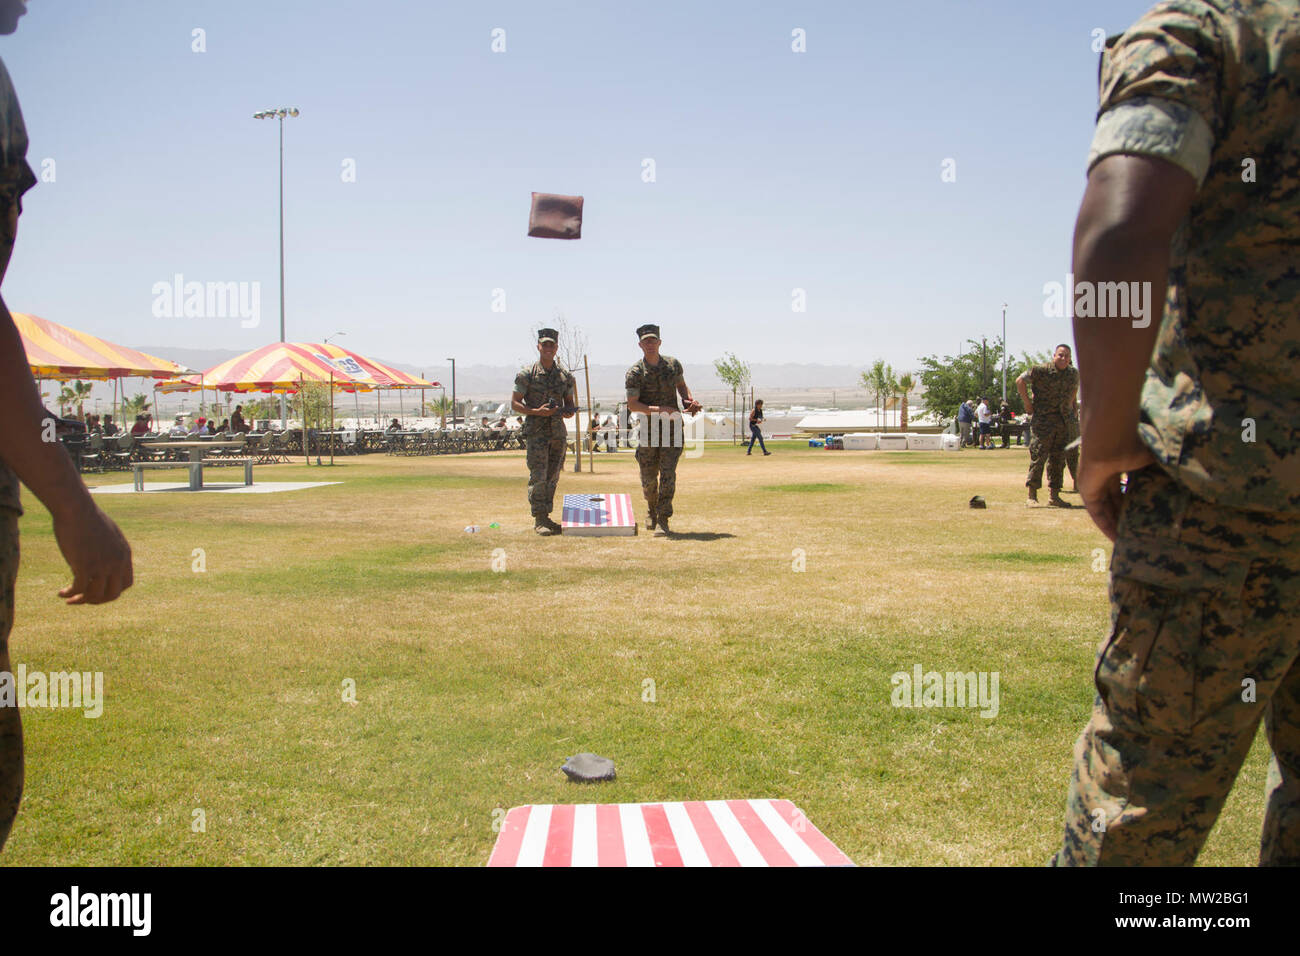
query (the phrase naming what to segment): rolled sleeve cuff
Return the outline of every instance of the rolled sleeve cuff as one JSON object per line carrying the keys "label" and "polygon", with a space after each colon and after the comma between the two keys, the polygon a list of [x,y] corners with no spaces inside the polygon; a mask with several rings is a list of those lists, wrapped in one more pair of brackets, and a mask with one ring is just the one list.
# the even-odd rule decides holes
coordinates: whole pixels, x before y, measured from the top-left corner
{"label": "rolled sleeve cuff", "polygon": [[1155,156],[1173,163],[1192,175],[1199,189],[1208,171],[1213,144],[1213,135],[1207,122],[1193,109],[1175,101],[1157,97],[1138,97],[1121,102],[1100,115],[1088,159],[1088,170],[1106,156],[1120,154]]}

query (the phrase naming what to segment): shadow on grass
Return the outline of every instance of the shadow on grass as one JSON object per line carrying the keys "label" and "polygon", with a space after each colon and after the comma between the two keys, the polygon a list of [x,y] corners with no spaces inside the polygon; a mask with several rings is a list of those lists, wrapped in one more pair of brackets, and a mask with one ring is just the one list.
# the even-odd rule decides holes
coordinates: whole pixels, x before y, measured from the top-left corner
{"label": "shadow on grass", "polygon": [[708,532],[682,532],[672,531],[668,537],[673,540],[712,541],[723,539],[727,539],[737,537],[730,533]]}

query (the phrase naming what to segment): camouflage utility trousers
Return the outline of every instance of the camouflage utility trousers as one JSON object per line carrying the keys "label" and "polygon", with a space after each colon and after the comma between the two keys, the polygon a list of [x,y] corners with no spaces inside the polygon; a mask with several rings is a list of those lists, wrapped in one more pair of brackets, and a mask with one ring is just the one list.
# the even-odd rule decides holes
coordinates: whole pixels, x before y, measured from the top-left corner
{"label": "camouflage utility trousers", "polygon": [[528,436],[526,440],[526,460],[529,472],[528,497],[531,513],[535,518],[549,516],[554,509],[554,498],[566,455],[566,442],[564,434],[560,433],[555,438],[545,434]]}
{"label": "camouflage utility trousers", "polygon": [[635,455],[640,471],[642,489],[647,505],[649,515],[666,518],[673,515],[673,501],[676,484],[676,469],[683,450],[682,445],[670,445],[665,446],[641,445],[636,449]]}
{"label": "camouflage utility trousers", "polygon": [[1025,487],[1036,490],[1041,487],[1044,465],[1047,466],[1049,488],[1058,491],[1062,488],[1065,463],[1065,446],[1068,442],[1068,430],[1063,416],[1056,414],[1034,415],[1029,448],[1031,459]]}
{"label": "camouflage utility trousers", "polygon": [[1272,752],[1259,860],[1262,865],[1300,865],[1300,515],[1240,511],[1198,499],[1155,465],[1130,475],[1111,566],[1111,627],[1099,650],[1095,670],[1096,697],[1091,718],[1076,746],[1067,802],[1064,844],[1052,861],[1058,865],[1189,865],[1194,862],[1222,807],[1263,719]]}
{"label": "camouflage utility trousers", "polygon": [[1069,444],[1073,442],[1080,437],[1080,422],[1075,418],[1066,419],[1066,433],[1065,440],[1067,447],[1065,454],[1065,461],[1073,483],[1077,484],[1077,477],[1080,453],[1080,447],[1068,448]]}
{"label": "camouflage utility trousers", "polygon": [[[0,850],[4,846],[17,814],[24,783],[24,756],[20,713],[15,700],[11,707],[0,703]],[[0,673],[13,674],[7,643],[14,622],[15,602],[14,594],[19,561],[18,515],[9,509],[0,508]]]}

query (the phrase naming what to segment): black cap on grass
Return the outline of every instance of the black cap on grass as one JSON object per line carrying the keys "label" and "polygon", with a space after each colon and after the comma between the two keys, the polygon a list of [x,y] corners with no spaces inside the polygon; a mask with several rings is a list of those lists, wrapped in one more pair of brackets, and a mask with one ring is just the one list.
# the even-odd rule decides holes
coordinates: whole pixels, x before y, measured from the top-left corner
{"label": "black cap on grass", "polygon": [[560,769],[574,782],[595,782],[611,780],[615,779],[615,765],[614,760],[589,753],[582,753],[568,758]]}
{"label": "black cap on grass", "polygon": [[973,509],[986,509],[987,505],[985,500],[982,496],[976,495],[970,499],[969,506]]}

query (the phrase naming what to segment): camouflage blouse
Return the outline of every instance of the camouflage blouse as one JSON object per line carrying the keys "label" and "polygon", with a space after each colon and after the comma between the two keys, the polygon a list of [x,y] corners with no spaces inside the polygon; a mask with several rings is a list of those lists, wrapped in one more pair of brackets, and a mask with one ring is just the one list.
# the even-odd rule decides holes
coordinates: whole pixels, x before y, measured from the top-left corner
{"label": "camouflage blouse", "polygon": [[677,359],[661,354],[656,365],[650,366],[643,357],[627,371],[625,382],[627,398],[637,399],[648,405],[679,409],[677,385],[684,382],[684,372],[682,364]]}
{"label": "camouflage blouse", "polygon": [[1165,469],[1198,496],[1233,508],[1300,513],[1300,378],[1295,361],[1300,352],[1300,121],[1300,5],[1291,0],[1168,0],[1154,7],[1108,47],[1102,59],[1099,116],[1088,167],[1113,154],[1155,156],[1184,168],[1200,187],[1173,241],[1163,319],[1141,397],[1140,436]]}
{"label": "camouflage blouse", "polygon": [[[531,408],[541,407],[553,401],[562,406],[568,404],[576,383],[575,377],[556,362],[549,371],[539,361],[523,369],[516,375],[513,392],[521,394],[524,404]],[[525,416],[524,432],[526,436],[562,437],[567,434],[567,425],[562,415],[548,416]]]}
{"label": "camouflage blouse", "polygon": [[1078,370],[1073,366],[1068,366],[1063,370],[1058,370],[1053,363],[1049,362],[1043,365],[1034,366],[1030,372],[1029,382],[1035,419],[1039,421],[1043,415],[1058,415],[1067,418],[1072,417],[1074,410],[1074,401],[1079,382]]}

